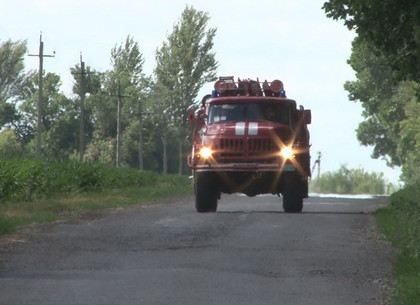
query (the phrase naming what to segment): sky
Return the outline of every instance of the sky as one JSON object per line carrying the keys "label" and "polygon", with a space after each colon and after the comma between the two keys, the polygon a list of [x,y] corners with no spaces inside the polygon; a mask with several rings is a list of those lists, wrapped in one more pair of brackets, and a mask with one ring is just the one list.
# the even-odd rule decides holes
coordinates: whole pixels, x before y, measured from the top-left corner
{"label": "sky", "polygon": [[[155,54],[172,30],[187,5],[208,13],[210,19],[207,28],[217,28],[213,50],[219,63],[218,75],[265,80],[279,79],[283,81],[288,98],[296,99],[297,103],[312,111],[312,122],[310,126],[312,163],[316,160],[318,151],[322,153],[321,164],[321,173],[338,170],[342,164],[350,168],[362,168],[368,172],[383,172],[388,182],[399,183],[400,168],[389,168],[384,160],[371,159],[372,147],[361,146],[357,140],[355,130],[363,119],[361,104],[350,101],[343,87],[344,82],[355,80],[354,72],[347,63],[351,53],[351,43],[355,35],[340,22],[329,19],[321,8],[325,0],[152,0],[0,0],[0,42],[27,40],[29,54],[38,54],[40,32],[44,43],[44,54],[49,55],[55,53],[55,58],[44,58],[44,71],[60,74],[63,82],[62,90],[70,98],[73,79],[69,69],[79,63],[81,53],[86,64],[99,72],[111,69],[110,60],[111,49],[124,42],[129,34],[138,44],[145,60],[144,71],[146,75],[152,75],[155,64]],[[27,70],[38,70],[38,58],[27,56],[24,61]],[[197,99],[212,91],[213,84],[209,83],[204,86]]]}

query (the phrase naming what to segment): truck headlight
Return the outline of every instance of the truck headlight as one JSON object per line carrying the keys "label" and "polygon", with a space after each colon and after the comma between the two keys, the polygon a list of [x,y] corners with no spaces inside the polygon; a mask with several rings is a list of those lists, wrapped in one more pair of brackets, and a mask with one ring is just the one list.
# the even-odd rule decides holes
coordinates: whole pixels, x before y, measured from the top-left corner
{"label": "truck headlight", "polygon": [[287,147],[283,147],[280,151],[280,156],[284,158],[285,159],[289,159],[293,158],[294,154],[292,149],[293,148],[285,146]]}
{"label": "truck headlight", "polygon": [[211,157],[213,152],[211,148],[207,147],[202,147],[204,148],[201,148],[199,153],[201,158],[207,159]]}

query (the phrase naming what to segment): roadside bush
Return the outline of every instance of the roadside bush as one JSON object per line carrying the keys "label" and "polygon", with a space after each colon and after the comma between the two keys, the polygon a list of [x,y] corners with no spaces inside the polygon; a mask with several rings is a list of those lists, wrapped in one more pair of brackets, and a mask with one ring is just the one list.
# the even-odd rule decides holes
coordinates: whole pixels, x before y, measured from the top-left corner
{"label": "roadside bush", "polygon": [[0,202],[11,201],[29,201],[43,198],[47,198],[60,193],[78,193],[130,187],[138,187],[153,186],[158,183],[171,183],[170,179],[178,179],[170,176],[162,176],[156,173],[135,170],[127,168],[117,168],[98,163],[80,162],[75,161],[67,162],[56,161],[48,162],[39,160],[23,159],[12,159],[8,160],[0,160]]}
{"label": "roadside bush", "polygon": [[101,169],[103,177],[103,187],[109,188],[122,188],[128,186],[140,186],[138,187],[154,185],[158,182],[159,174],[152,172],[134,170],[129,168],[116,168],[107,166],[103,166]]}
{"label": "roadside bush", "polygon": [[349,169],[345,166],[341,165],[340,169],[334,172],[327,172],[312,180],[310,184],[310,191],[320,193],[350,194],[382,194],[386,193],[387,189],[392,189],[391,185],[387,184],[385,179],[382,173],[370,173],[361,168],[353,169]]}
{"label": "roadside bush", "polygon": [[388,206],[377,211],[376,218],[380,232],[381,232],[399,249],[398,254],[393,267],[393,274],[395,294],[394,299],[394,304],[413,305],[419,304],[420,294],[419,277],[420,279],[420,182],[406,187],[391,195],[391,201]]}
{"label": "roadside bush", "polygon": [[420,257],[420,184],[415,185],[411,185],[391,195],[391,209],[395,218],[396,226],[397,229],[393,238],[399,245],[403,251],[407,251],[410,256],[416,257]]}

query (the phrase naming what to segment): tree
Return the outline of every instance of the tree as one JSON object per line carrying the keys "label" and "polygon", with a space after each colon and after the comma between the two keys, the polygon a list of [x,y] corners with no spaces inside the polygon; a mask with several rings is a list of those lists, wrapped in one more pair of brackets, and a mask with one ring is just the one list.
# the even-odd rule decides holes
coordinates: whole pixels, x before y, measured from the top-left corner
{"label": "tree", "polygon": [[[57,158],[61,159],[66,158],[75,150],[77,150],[78,128],[77,114],[75,106],[72,100],[68,98],[60,91],[61,83],[60,75],[52,73],[47,73],[44,77],[43,100],[43,112],[42,121],[45,131],[43,134],[43,154],[48,158]],[[24,95],[22,96],[23,100],[19,107],[21,119],[16,129],[21,130],[20,126],[24,126],[28,130],[33,131],[37,123],[38,80],[35,74],[31,80]],[[33,139],[33,133],[26,136]]]}
{"label": "tree", "polygon": [[403,155],[397,153],[397,148],[400,135],[400,127],[399,122],[405,118],[404,107],[407,100],[393,97],[394,93],[393,72],[389,67],[386,60],[383,56],[376,55],[370,45],[357,37],[353,42],[352,54],[348,62],[355,71],[357,80],[345,83],[344,87],[349,93],[349,99],[361,103],[364,109],[362,115],[366,120],[360,124],[357,130],[357,136],[361,144],[374,147],[372,157],[377,158],[382,157],[386,159],[389,165],[401,165],[403,161]]}
{"label": "tree", "polygon": [[399,80],[411,79],[420,82],[420,3],[416,0],[330,0],[325,2],[323,8],[326,12],[327,16],[337,20],[340,18],[349,29],[354,29],[357,33],[359,38],[370,43],[375,47],[376,51],[382,53],[386,58],[392,69],[396,71]]}
{"label": "tree", "polygon": [[24,91],[27,83],[33,73],[32,72],[26,73],[24,71],[24,63],[23,59],[27,50],[26,41],[21,41],[13,42],[10,40],[0,44],[0,126],[13,123],[19,119],[15,105],[16,102]]}
{"label": "tree", "polygon": [[1,159],[8,158],[13,158],[20,157],[23,153],[23,149],[21,143],[19,142],[13,129],[7,128],[9,129],[2,130],[0,133],[0,157]]}
{"label": "tree", "polygon": [[73,92],[79,94],[79,99],[76,100],[76,104],[78,105],[79,121],[80,126],[79,131],[79,160],[82,161],[84,157],[86,142],[87,137],[89,142],[92,138],[93,126],[92,122],[89,116],[91,107],[86,107],[86,94],[98,93],[101,88],[101,84],[100,79],[96,71],[93,71],[89,66],[85,67],[85,63],[83,62],[81,56],[80,61],[80,65],[76,63],[75,67],[71,68],[71,72],[74,77],[75,81],[73,88]]}
{"label": "tree", "polygon": [[[140,157],[132,159],[132,145],[137,145],[136,149],[138,153],[142,150],[140,140],[135,143],[132,142],[124,143],[123,138],[131,138],[123,133],[133,131],[133,126],[127,129],[131,124],[140,124],[141,105],[147,97],[148,91],[148,78],[144,75],[143,70],[144,59],[139,45],[132,37],[128,36],[124,42],[114,47],[111,51],[111,60],[112,70],[103,73],[101,83],[102,81],[103,87],[100,94],[92,99],[93,111],[92,118],[96,126],[96,130],[92,141],[99,141],[100,143],[91,143],[95,148],[106,147],[101,144],[104,140],[113,145],[119,145],[119,147],[115,146],[115,150],[123,155],[121,158],[122,162],[134,166],[139,166],[140,161]],[[120,134],[117,135],[118,103],[121,104],[119,120],[120,126]],[[111,141],[118,138],[119,141]],[[138,128],[139,134],[142,129]],[[95,151],[95,149],[90,149],[90,151]]]}
{"label": "tree", "polygon": [[405,115],[405,119],[401,121],[400,126],[401,127],[400,138],[398,149],[398,153],[405,156],[405,161],[402,167],[403,176],[408,183],[420,183],[420,103],[417,97],[420,90],[420,84],[413,81],[407,81],[400,84],[396,93],[396,97],[399,99],[403,99],[407,101],[404,108]]}
{"label": "tree", "polygon": [[418,107],[419,103],[420,85],[413,81],[402,81],[396,84],[392,81],[393,77],[393,71],[388,65],[385,57],[374,54],[368,43],[356,38],[353,43],[353,51],[349,63],[356,72],[357,81],[346,82],[344,87],[349,93],[349,100],[360,102],[363,107],[363,114],[365,121],[361,122],[357,130],[357,137],[361,144],[374,147],[372,158],[384,158],[390,166],[398,165],[403,167],[403,173],[407,181],[414,179],[416,170],[420,170],[420,165],[416,165],[415,161],[420,159],[418,139],[419,135]]}
{"label": "tree", "polygon": [[409,182],[419,176],[414,173],[420,170],[420,153],[418,147],[418,131],[417,106],[420,102],[420,4],[416,0],[328,0],[323,7],[328,17],[344,20],[345,25],[350,29],[354,29],[358,35],[353,42],[353,50],[349,63],[356,72],[357,80],[345,83],[345,88],[349,93],[350,100],[361,102],[365,121],[360,124],[357,130],[357,137],[362,144],[374,147],[372,156],[376,158],[381,157],[385,158],[390,166],[402,164],[404,181]]}
{"label": "tree", "polygon": [[216,78],[217,61],[215,59],[215,53],[212,52],[213,44],[213,40],[217,30],[214,28],[206,30],[207,25],[210,18],[207,13],[195,10],[193,7],[186,6],[179,21],[173,28],[172,32],[163,43],[162,47],[156,52],[156,57],[157,65],[154,72],[159,86],[167,88],[168,95],[167,99],[167,103],[164,107],[170,116],[169,119],[174,129],[176,129],[178,136],[179,163],[178,172],[182,173],[182,164],[184,163],[183,150],[184,141],[187,136],[186,112],[194,103],[200,89],[205,83],[215,80]]}
{"label": "tree", "polygon": [[341,165],[340,169],[334,172],[327,172],[311,181],[310,188],[320,193],[349,194],[383,194],[387,192],[386,188],[391,186],[386,184],[387,183],[383,176],[383,173],[371,173],[367,172],[361,168],[353,169],[348,169],[345,165]]}
{"label": "tree", "polygon": [[152,103],[148,106],[152,114],[153,112],[152,120],[156,126],[155,135],[156,139],[161,139],[162,149],[162,173],[166,174],[168,171],[168,140],[173,137],[168,137],[175,131],[173,117],[170,109],[171,97],[171,93],[169,89],[161,83],[159,82],[155,84],[152,90],[153,94],[151,97]]}

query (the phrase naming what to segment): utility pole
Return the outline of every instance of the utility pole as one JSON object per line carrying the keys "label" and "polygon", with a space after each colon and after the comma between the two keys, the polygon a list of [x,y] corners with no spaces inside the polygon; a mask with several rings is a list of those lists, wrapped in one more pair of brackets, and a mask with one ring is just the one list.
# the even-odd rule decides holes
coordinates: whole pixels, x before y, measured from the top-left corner
{"label": "utility pole", "polygon": [[83,162],[84,152],[84,145],[85,147],[84,141],[85,129],[84,125],[85,119],[85,70],[85,64],[82,60],[82,55],[80,55],[81,71],[81,83],[80,96],[81,100],[80,111],[80,129],[79,150],[79,160]]}
{"label": "utility pole", "polygon": [[43,123],[42,119],[43,115],[42,105],[43,95],[43,57],[55,57],[55,50],[53,53],[54,55],[44,55],[43,53],[44,45],[42,39],[42,31],[40,37],[39,54],[29,54],[29,56],[35,56],[39,57],[39,69],[38,86],[39,91],[37,107],[37,127],[36,150],[36,154],[37,158],[41,158],[41,143],[43,127]]}
{"label": "utility pole", "polygon": [[116,167],[119,167],[121,156],[120,158],[121,150],[120,146],[121,138],[121,114],[122,100],[121,87],[120,78],[118,81],[118,96],[117,115],[117,141],[116,146],[117,144],[116,155]]}
{"label": "utility pole", "polygon": [[317,178],[321,177],[320,176],[321,159],[322,154],[320,153],[322,152],[318,152],[318,156],[317,161],[316,159],[312,168],[312,173],[314,172],[316,165],[317,167]]}
{"label": "utility pole", "polygon": [[122,99],[129,96],[126,96],[122,95],[122,92],[120,79],[118,79],[118,91],[117,95],[110,95],[113,96],[117,96],[118,100],[117,107],[117,131],[116,156],[116,167],[120,167],[121,155],[121,117]]}
{"label": "utility pole", "polygon": [[143,171],[144,170],[143,153],[144,140],[143,131],[143,121],[142,114],[143,116],[142,109],[142,104],[140,100],[139,102],[139,166],[141,171]]}
{"label": "utility pole", "polygon": [[166,120],[167,113],[167,109],[166,109],[162,112],[164,113],[163,120],[163,174],[167,174],[167,152],[167,118]]}
{"label": "utility pole", "polygon": [[84,61],[82,59],[82,54],[80,54],[80,62],[81,72],[73,72],[72,74],[74,75],[79,74],[81,75],[80,88],[80,122],[79,143],[79,160],[83,162],[85,146],[84,142],[85,133],[85,129],[84,125],[85,121],[85,99],[86,91],[85,82],[86,80],[85,75],[86,77],[85,65]]}

